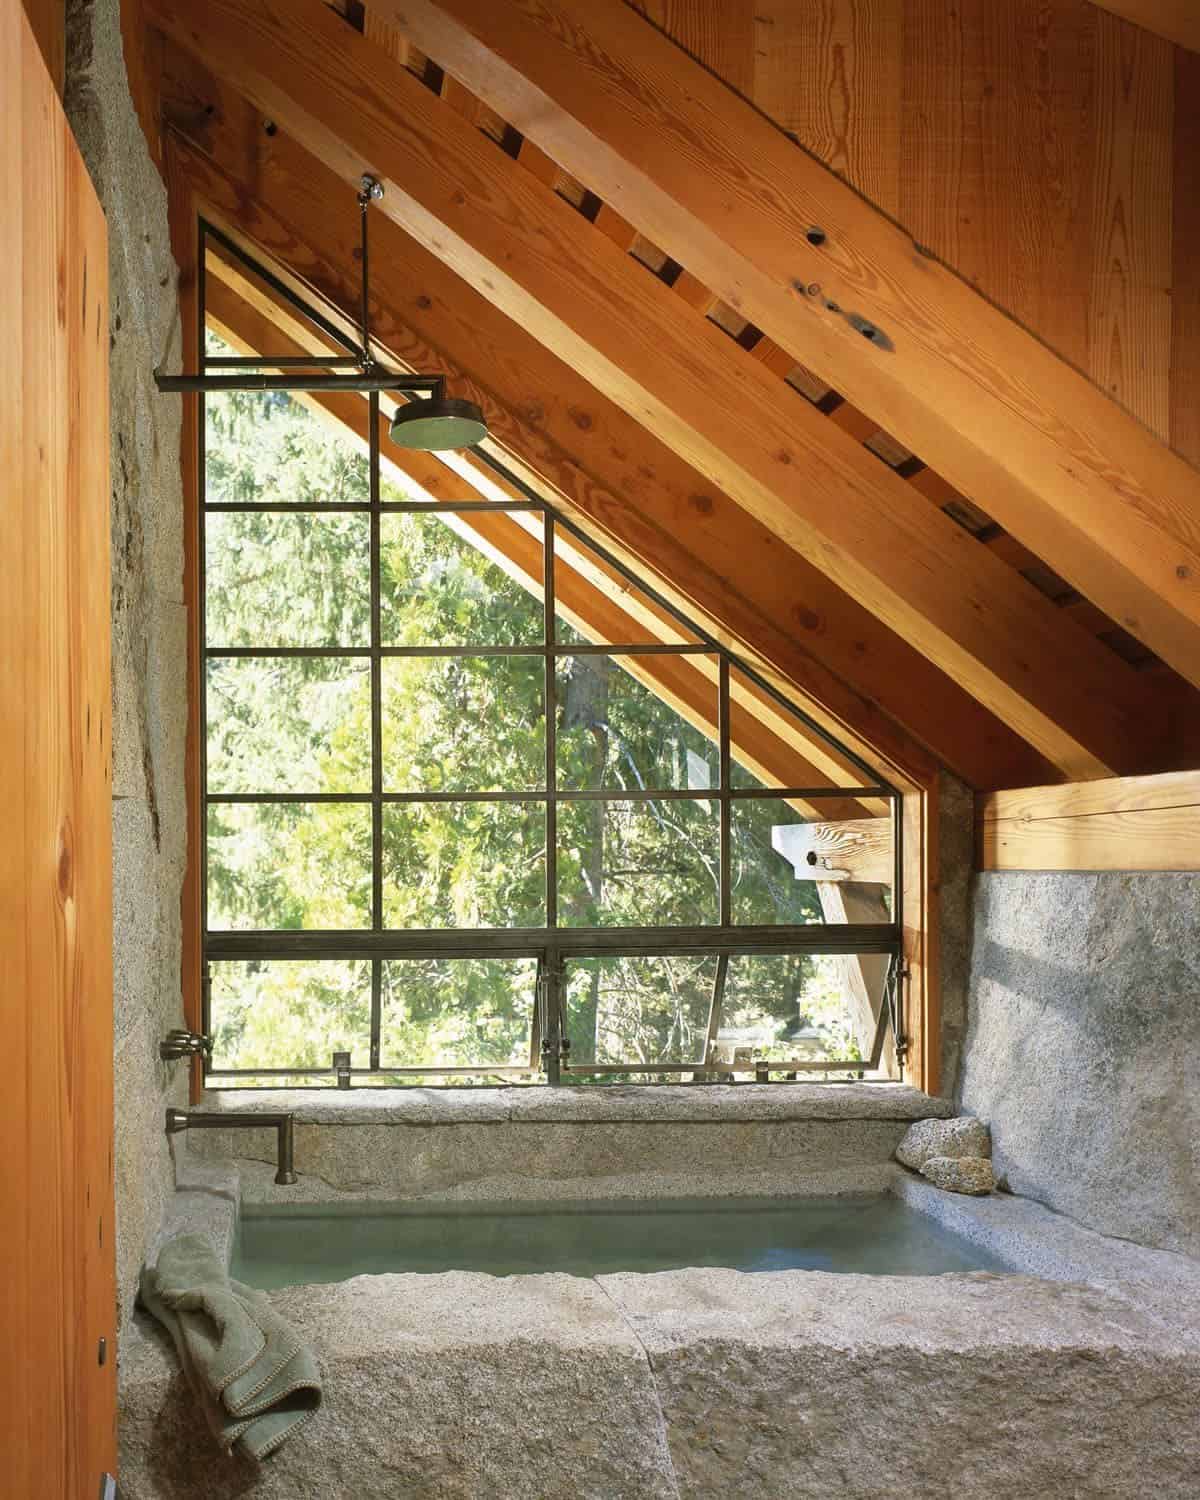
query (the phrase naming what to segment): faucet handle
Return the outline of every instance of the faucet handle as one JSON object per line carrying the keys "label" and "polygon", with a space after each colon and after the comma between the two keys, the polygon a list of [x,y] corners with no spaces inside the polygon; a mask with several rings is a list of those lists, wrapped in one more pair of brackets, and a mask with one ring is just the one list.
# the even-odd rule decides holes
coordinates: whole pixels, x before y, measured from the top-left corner
{"label": "faucet handle", "polygon": [[187,1056],[203,1054],[210,1058],[213,1050],[213,1041],[208,1035],[179,1028],[168,1031],[167,1037],[160,1043],[159,1052],[164,1061],[177,1060]]}

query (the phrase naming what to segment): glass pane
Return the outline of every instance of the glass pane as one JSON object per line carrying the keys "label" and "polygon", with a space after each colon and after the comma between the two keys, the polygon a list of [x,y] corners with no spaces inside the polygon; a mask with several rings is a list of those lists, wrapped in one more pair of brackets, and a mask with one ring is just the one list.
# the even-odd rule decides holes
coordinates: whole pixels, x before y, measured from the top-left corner
{"label": "glass pane", "polygon": [[370,924],[371,882],[371,813],[368,805],[290,802],[286,803],[209,804],[207,815],[207,865],[208,925],[211,930],[359,929]]}
{"label": "glass pane", "polygon": [[719,818],[715,801],[661,800],[657,801],[560,802],[558,814],[558,897],[561,926],[669,926],[710,924],[719,919]]}
{"label": "glass pane", "polygon": [[716,658],[693,656],[584,656],[561,656],[556,663],[557,705],[558,711],[556,753],[559,790],[709,790],[719,785],[720,761],[716,737],[717,709]]}
{"label": "glass pane", "polygon": [[[369,961],[254,960],[213,963],[209,1030],[214,1042],[212,1068],[226,1069],[330,1067],[334,1051],[350,1051],[353,1067],[370,1067],[371,966]],[[286,1081],[271,1078],[265,1084]]]}
{"label": "glass pane", "polygon": [[480,959],[399,960],[384,962],[382,980],[381,1067],[445,1067],[478,1065],[529,1066],[537,963],[536,958]]}
{"label": "glass pane", "polygon": [[737,955],[730,957],[716,1048],[717,1060],[728,1065],[747,1064],[755,1057],[773,1061],[855,1060],[869,1057],[890,959],[885,955]]}
{"label": "glass pane", "polygon": [[731,805],[731,873],[732,921],[752,925],[824,923],[886,923],[891,920],[892,822],[890,816],[868,817],[865,805],[840,797],[807,805],[828,813],[858,813],[854,816],[824,821],[812,811],[797,811],[786,799],[766,798],[734,799]]}
{"label": "glass pane", "polygon": [[782,787],[804,788],[825,786],[852,787],[868,784],[868,779],[847,755],[830,745],[809,725],[746,675],[732,667],[730,673],[730,709],[731,787],[755,789]]}
{"label": "glass pane", "polygon": [[607,1063],[703,1062],[707,1027],[717,964],[716,956],[605,957],[571,960],[566,969],[566,1029],[572,1064]]}
{"label": "glass pane", "polygon": [[545,785],[544,658],[518,656],[474,657],[404,657],[383,659],[382,680],[384,786],[390,792],[505,791],[541,790]]}
{"label": "glass pane", "polygon": [[206,534],[205,625],[208,647],[364,647],[369,645],[369,522],[366,514],[276,513],[210,513],[205,519]]}
{"label": "glass pane", "polygon": [[363,658],[314,658],[214,658],[207,662],[207,780],[210,793],[297,792],[369,792],[371,783],[370,667]]}
{"label": "glass pane", "polygon": [[[370,495],[367,455],[349,438],[285,392],[233,391],[205,395],[205,498],[207,504],[369,504]],[[211,353],[233,353],[222,346]]]}
{"label": "glass pane", "polygon": [[545,805],[539,802],[392,804],[384,808],[383,842],[384,924],[390,928],[539,927],[545,925]]}
{"label": "glass pane", "polygon": [[556,643],[561,644],[699,644],[700,637],[679,622],[591,548],[557,526],[555,530],[555,575]]}
{"label": "glass pane", "polygon": [[[527,531],[520,523],[531,518],[540,532],[541,516],[498,512],[479,513],[384,513],[381,518],[381,620],[384,646],[540,644],[544,638],[542,592],[544,575],[542,538]],[[384,500],[404,498],[385,491]]]}

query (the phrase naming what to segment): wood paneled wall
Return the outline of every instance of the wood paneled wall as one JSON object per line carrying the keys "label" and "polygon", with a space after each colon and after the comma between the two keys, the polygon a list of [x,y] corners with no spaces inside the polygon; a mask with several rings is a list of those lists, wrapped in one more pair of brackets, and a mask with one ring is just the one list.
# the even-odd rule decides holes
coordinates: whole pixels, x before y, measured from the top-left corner
{"label": "wood paneled wall", "polygon": [[0,690],[0,1033],[5,1051],[0,1104],[0,1495],[96,1500],[104,1471],[115,1469],[116,1297],[114,1281],[109,460],[107,250],[103,214],[19,0],[0,0],[0,176],[6,200],[0,218]]}
{"label": "wood paneled wall", "polygon": [[1083,0],[629,0],[642,12],[910,231],[914,237],[1101,386],[1192,462],[1200,465],[1200,58]]}

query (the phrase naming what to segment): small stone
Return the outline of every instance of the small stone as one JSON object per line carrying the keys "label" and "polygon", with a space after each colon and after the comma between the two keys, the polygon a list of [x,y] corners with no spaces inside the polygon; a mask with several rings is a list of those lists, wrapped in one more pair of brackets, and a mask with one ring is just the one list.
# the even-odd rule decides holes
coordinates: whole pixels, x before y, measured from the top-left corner
{"label": "small stone", "polygon": [[991,1192],[995,1185],[991,1161],[983,1157],[960,1157],[936,1156],[927,1160],[921,1168],[922,1175],[936,1186],[948,1191],[974,1195],[985,1195]]}
{"label": "small stone", "polygon": [[966,1157],[991,1158],[990,1132],[988,1126],[974,1117],[961,1116],[950,1119],[925,1119],[916,1122],[909,1128],[896,1151],[897,1160],[912,1168],[921,1171],[927,1161],[935,1157],[961,1158]]}

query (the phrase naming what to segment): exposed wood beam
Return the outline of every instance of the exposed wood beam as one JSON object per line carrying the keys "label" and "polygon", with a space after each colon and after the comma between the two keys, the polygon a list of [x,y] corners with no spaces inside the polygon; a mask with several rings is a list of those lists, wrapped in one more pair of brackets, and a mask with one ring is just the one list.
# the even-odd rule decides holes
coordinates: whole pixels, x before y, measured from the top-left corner
{"label": "exposed wood beam", "polygon": [[[1200,677],[1200,475],[1103,393],[946,268],[923,255],[906,234],[619,0],[373,0],[445,68],[749,319],[939,471],[1196,686]],[[1127,0],[1111,7],[1190,32],[1200,32],[1200,8],[1188,0]],[[826,237],[815,246],[805,239],[816,228]]]}
{"label": "exposed wood beam", "polygon": [[370,166],[387,185],[381,210],[631,414],[654,429],[680,454],[1013,726],[1065,773],[1087,778],[1137,762],[1159,729],[1151,696],[1132,682],[1116,683],[1106,649],[1068,621],[859,445],[828,422],[710,324],[681,329],[675,300],[668,290],[409,75],[315,0],[262,3],[248,10],[230,0],[212,0],[201,18],[182,0],[152,0],[154,21],[236,86],[350,185]]}
{"label": "exposed wood beam", "polygon": [[1092,0],[1093,4],[1194,52],[1200,52],[1200,7],[1195,0]]}
{"label": "exposed wood beam", "polygon": [[888,826],[876,818],[852,821],[781,825],[772,830],[772,846],[793,865],[797,879],[820,879],[826,882],[860,882],[887,885],[893,880],[894,847]]}
{"label": "exposed wood beam", "polygon": [[1191,772],[1032,788],[997,793],[977,799],[978,854],[980,869],[1003,871],[1038,870],[1118,870],[1137,871],[1200,870],[1200,772]]}
{"label": "exposed wood beam", "polygon": [[[645,430],[386,220],[375,224],[372,323],[387,348],[425,370],[437,369],[484,407],[492,433],[549,480],[565,505],[673,579],[690,605],[831,710],[830,729],[858,731],[905,773],[923,779],[930,764],[892,722],[907,722],[940,759],[975,787],[1048,781],[1054,769],[1005,725],[724,496]],[[213,79],[184,69],[187,61],[170,48],[165,86],[176,127],[192,132],[207,156],[181,141],[178,149],[198,193],[272,256],[295,267],[321,295],[344,307],[354,307],[355,215],[330,212],[343,189],[333,174],[282,133],[267,137],[249,106]],[[854,675],[858,691],[847,690],[841,678]]]}

